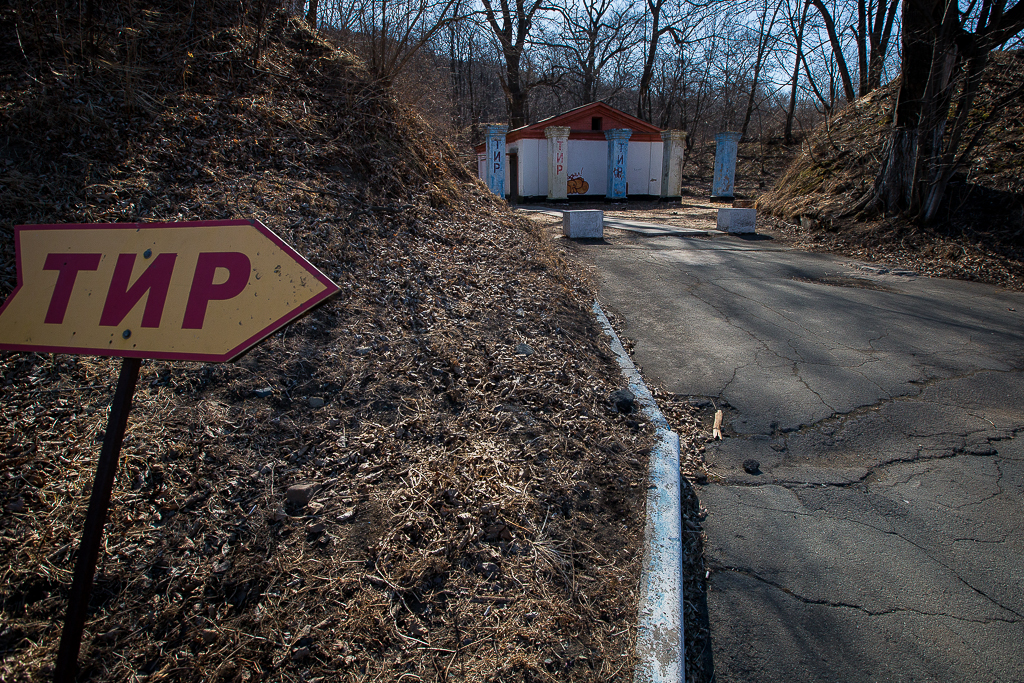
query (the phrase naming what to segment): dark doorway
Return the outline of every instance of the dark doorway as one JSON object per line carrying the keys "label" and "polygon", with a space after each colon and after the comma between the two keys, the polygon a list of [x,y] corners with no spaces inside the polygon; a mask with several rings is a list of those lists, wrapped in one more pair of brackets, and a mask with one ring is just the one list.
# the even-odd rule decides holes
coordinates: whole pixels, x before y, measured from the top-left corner
{"label": "dark doorway", "polygon": [[517,153],[508,153],[507,157],[509,165],[510,174],[510,186],[508,196],[509,203],[514,204],[518,203],[519,197],[518,166],[518,157]]}

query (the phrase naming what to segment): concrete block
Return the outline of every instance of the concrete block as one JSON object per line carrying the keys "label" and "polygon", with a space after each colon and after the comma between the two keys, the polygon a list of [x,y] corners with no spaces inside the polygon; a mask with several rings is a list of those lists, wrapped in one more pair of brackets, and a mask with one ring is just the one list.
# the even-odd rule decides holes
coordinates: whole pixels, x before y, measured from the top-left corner
{"label": "concrete block", "polygon": [[717,218],[717,229],[732,233],[754,233],[756,222],[756,209],[752,208],[719,208]]}
{"label": "concrete block", "polygon": [[563,212],[563,234],[567,237],[575,239],[580,238],[598,239],[603,238],[603,210],[576,210]]}

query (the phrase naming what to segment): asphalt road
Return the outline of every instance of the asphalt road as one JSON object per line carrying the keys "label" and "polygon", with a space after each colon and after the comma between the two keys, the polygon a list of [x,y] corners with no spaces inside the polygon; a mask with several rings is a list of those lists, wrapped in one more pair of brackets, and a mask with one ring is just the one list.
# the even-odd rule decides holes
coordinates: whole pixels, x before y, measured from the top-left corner
{"label": "asphalt road", "polygon": [[[726,411],[726,438],[707,449],[713,478],[697,491],[709,514],[705,523],[711,577],[708,597],[717,676],[720,682],[821,681],[1024,681],[1024,296],[985,285],[879,272],[849,260],[779,248],[767,239],[630,236],[613,230],[607,242],[580,244],[600,272],[600,303],[620,316],[646,379]],[[760,474],[747,474],[741,464],[750,458],[760,462]]]}

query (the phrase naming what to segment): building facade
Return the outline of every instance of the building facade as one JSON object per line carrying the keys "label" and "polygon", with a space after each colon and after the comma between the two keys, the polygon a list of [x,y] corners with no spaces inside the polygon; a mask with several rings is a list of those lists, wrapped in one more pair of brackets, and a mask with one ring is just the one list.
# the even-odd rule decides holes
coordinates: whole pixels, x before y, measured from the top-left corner
{"label": "building facade", "polygon": [[595,199],[678,197],[685,137],[681,131],[665,131],[603,103],[593,103],[506,133],[493,126],[487,126],[488,141],[476,147],[479,177],[486,179],[495,173],[493,152],[499,145],[498,135],[503,136],[503,195],[511,201],[533,201],[581,198]]}

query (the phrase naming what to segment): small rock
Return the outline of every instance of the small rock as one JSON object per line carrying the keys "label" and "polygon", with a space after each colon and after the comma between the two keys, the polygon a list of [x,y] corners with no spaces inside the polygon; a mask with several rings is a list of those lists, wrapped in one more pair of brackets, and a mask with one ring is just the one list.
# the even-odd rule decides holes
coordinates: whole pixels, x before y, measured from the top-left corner
{"label": "small rock", "polygon": [[7,506],[8,511],[16,514],[25,512],[26,506],[24,499],[19,497],[12,500]]}
{"label": "small rock", "polygon": [[210,629],[205,629],[200,631],[199,635],[203,642],[208,645],[212,643],[217,640],[218,636],[217,631]]}
{"label": "small rock", "polygon": [[748,459],[743,462],[743,470],[749,474],[755,475],[760,474],[760,464],[758,460],[752,459]]}
{"label": "small rock", "polygon": [[490,562],[486,562],[481,564],[481,572],[489,578],[490,578],[498,574],[498,567],[496,563]]}
{"label": "small rock", "polygon": [[265,398],[271,396],[273,393],[273,389],[269,386],[253,390],[253,394],[258,398]]}
{"label": "small rock", "polygon": [[534,350],[527,344],[523,343],[519,343],[515,348],[516,354],[520,355],[529,356],[534,354]]}
{"label": "small rock", "polygon": [[114,643],[122,632],[122,629],[116,628],[103,633],[96,638],[100,643],[109,644]]}
{"label": "small rock", "polygon": [[326,529],[326,524],[323,522],[318,522],[307,527],[308,534],[313,535],[317,535],[323,533]]}
{"label": "small rock", "polygon": [[230,560],[225,560],[215,565],[214,569],[214,573],[222,573],[226,572],[231,568],[232,564]]}
{"label": "small rock", "polygon": [[371,352],[371,347],[365,346],[360,346],[355,349],[355,354],[359,356],[365,356]]}
{"label": "small rock", "polygon": [[284,509],[280,508],[275,511],[273,518],[273,522],[281,522],[287,519],[288,516]]}
{"label": "small rock", "polygon": [[325,400],[321,397],[311,397],[308,401],[310,408],[319,408],[325,406]]}
{"label": "small rock", "polygon": [[706,472],[700,471],[695,474],[694,478],[696,482],[701,485],[706,484],[708,480],[708,476]]}
{"label": "small rock", "polygon": [[350,508],[338,516],[338,522],[345,522],[349,521],[353,519],[355,515],[355,508]]}
{"label": "small rock", "polygon": [[414,637],[419,638],[423,638],[427,633],[427,629],[420,624],[415,622],[410,625],[409,630],[409,634]]}
{"label": "small rock", "polygon": [[286,492],[286,500],[288,503],[300,506],[305,506],[313,498],[315,487],[313,484],[297,484],[289,487]]}
{"label": "small rock", "polygon": [[311,652],[308,647],[299,647],[294,650],[292,654],[292,659],[295,661],[302,661],[306,659],[310,656]]}
{"label": "small rock", "polygon": [[635,403],[635,396],[629,389],[618,389],[609,394],[609,400],[619,413],[632,413]]}

